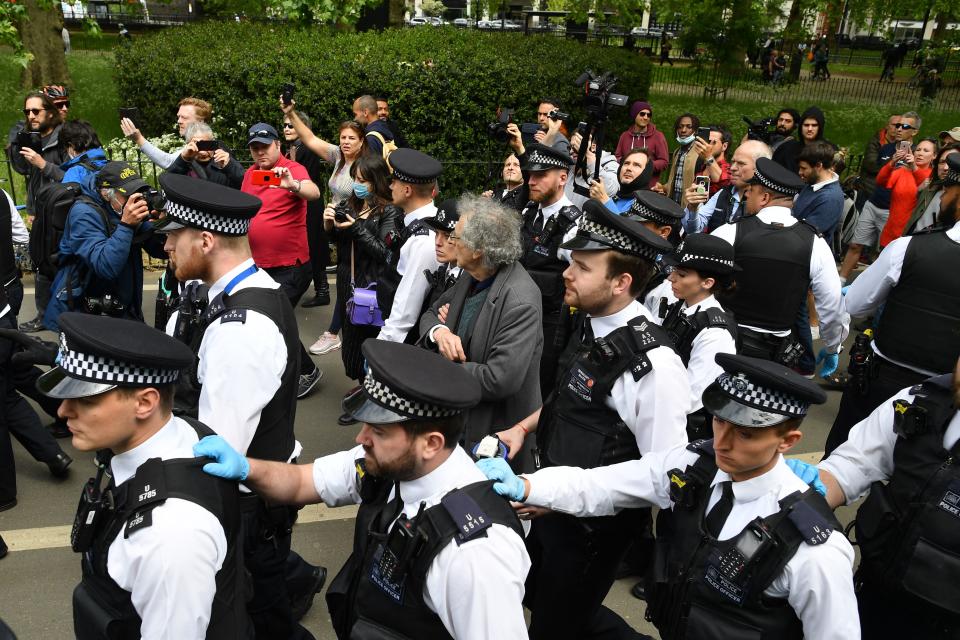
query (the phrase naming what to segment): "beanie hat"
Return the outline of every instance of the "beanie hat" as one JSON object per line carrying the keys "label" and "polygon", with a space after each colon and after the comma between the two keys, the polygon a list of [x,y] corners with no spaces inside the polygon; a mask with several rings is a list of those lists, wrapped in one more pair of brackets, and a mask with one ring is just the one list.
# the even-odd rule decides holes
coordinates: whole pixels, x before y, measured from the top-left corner
{"label": "beanie hat", "polygon": [[630,112],[630,116],[631,120],[634,120],[639,112],[645,109],[650,111],[652,117],[652,107],[648,102],[644,101],[636,101],[631,105]]}

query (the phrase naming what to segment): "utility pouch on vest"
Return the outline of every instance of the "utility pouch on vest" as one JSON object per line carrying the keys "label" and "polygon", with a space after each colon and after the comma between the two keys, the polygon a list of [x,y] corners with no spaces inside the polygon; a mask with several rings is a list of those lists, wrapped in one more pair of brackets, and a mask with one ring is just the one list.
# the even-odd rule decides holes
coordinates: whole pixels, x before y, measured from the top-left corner
{"label": "utility pouch on vest", "polygon": [[795,338],[792,335],[782,338],[775,359],[775,361],[789,368],[795,367],[805,351],[805,347]]}
{"label": "utility pouch on vest", "polygon": [[855,522],[856,540],[860,550],[861,558],[860,571],[868,572],[880,570],[889,559],[897,538],[899,514],[887,494],[887,486],[881,482],[874,482],[867,497],[857,513]]}
{"label": "utility pouch on vest", "polygon": [[960,574],[960,556],[932,542],[921,536],[917,542],[906,568],[902,583],[906,591],[951,613],[960,615],[960,584],[957,579]]}
{"label": "utility pouch on vest", "polygon": [[81,582],[74,590],[72,598],[75,634],[78,640],[122,640],[140,637],[140,628],[141,622],[139,618],[132,619],[121,610],[111,605],[109,599],[95,594],[93,586],[86,582]]}

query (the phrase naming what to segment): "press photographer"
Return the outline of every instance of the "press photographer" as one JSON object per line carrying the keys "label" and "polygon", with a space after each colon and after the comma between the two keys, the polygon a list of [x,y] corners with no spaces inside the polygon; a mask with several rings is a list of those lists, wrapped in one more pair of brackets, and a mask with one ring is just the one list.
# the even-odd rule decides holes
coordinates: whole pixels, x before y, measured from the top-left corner
{"label": "press photographer", "polygon": [[153,228],[149,220],[166,206],[162,196],[146,183],[129,164],[122,162],[108,162],[96,175],[92,183],[81,184],[81,194],[70,207],[59,246],[58,269],[52,288],[52,295],[43,319],[44,326],[53,331],[59,331],[58,316],[67,311],[73,311],[143,320],[142,307],[143,271],[141,249],[158,258],[166,258],[162,240],[152,237]]}
{"label": "press photographer", "polygon": [[244,168],[231,154],[229,150],[217,139],[209,125],[201,121],[187,125],[185,137],[187,143],[167,170],[172,173],[182,174],[239,189],[243,180]]}

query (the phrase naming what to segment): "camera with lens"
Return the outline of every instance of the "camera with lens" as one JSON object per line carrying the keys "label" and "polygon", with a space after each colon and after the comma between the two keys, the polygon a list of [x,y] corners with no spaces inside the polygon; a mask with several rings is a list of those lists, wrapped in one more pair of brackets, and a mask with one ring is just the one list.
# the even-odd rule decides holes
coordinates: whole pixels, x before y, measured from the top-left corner
{"label": "camera with lens", "polygon": [[138,191],[143,197],[148,207],[151,212],[157,211],[157,212],[165,210],[167,202],[162,193],[152,187],[148,187]]}
{"label": "camera with lens", "polygon": [[563,112],[558,109],[554,109],[548,113],[548,118],[554,121],[567,121],[571,119],[570,114]]}
{"label": "camera with lens", "polygon": [[596,76],[591,70],[587,69],[574,81],[574,85],[585,88],[584,106],[588,114],[605,115],[610,106],[626,106],[629,98],[625,95],[611,92],[618,82],[618,78],[608,71]]}
{"label": "camera with lens", "polygon": [[112,317],[123,317],[126,309],[125,305],[117,298],[109,294],[105,294],[98,297],[88,297],[84,298],[86,309],[86,313],[94,315],[104,315]]}
{"label": "camera with lens", "polygon": [[511,137],[507,130],[507,125],[511,123],[515,110],[507,108],[499,108],[497,112],[497,121],[488,125],[488,135],[501,144],[507,144]]}
{"label": "camera with lens", "polygon": [[777,139],[782,137],[777,134],[775,118],[769,117],[754,121],[746,116],[742,116],[742,120],[748,125],[747,134],[748,139],[760,141],[770,145],[777,141]]}
{"label": "camera with lens", "polygon": [[348,214],[352,213],[348,202],[345,200],[337,204],[334,211],[334,220],[338,223],[344,223],[348,222]]}

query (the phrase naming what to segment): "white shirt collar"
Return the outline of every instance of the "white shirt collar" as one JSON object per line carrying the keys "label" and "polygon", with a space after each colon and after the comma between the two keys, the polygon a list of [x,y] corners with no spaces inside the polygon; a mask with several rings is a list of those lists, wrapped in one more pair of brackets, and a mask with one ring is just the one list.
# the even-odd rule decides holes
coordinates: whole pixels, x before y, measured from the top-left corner
{"label": "white shirt collar", "polygon": [[793,217],[791,208],[782,206],[770,206],[760,210],[756,215],[763,222],[767,224],[779,223],[785,226],[791,226],[797,222],[797,219]]}
{"label": "white shirt collar", "polygon": [[435,216],[437,211],[435,204],[431,200],[431,202],[419,208],[404,215],[404,226],[407,227],[416,220]]}
{"label": "white shirt collar", "polygon": [[600,317],[588,316],[590,320],[592,330],[595,337],[604,337],[611,332],[619,327],[626,326],[629,321],[639,316],[643,316],[647,320],[654,321],[648,310],[636,300],[632,300],[628,305],[621,310],[610,315]]}
{"label": "white shirt collar", "polygon": [[[785,484],[795,481],[796,477],[787,465],[782,455],[778,454],[777,463],[767,472],[751,479],[732,483],[735,502],[749,502],[771,493],[779,495],[780,488]],[[726,472],[719,470],[710,486],[715,486],[720,483],[732,479]]]}
{"label": "white shirt collar", "polygon": [[119,485],[131,478],[136,472],[137,468],[151,458],[163,458],[162,454],[175,448],[178,442],[178,432],[171,416],[167,423],[156,433],[136,447],[126,452],[113,456],[110,463],[111,469],[115,484]]}
{"label": "white shirt collar", "polygon": [[426,501],[429,507],[432,502],[432,498],[439,492],[445,493],[453,488],[460,487],[473,482],[474,478],[465,478],[465,470],[477,469],[468,455],[461,446],[456,446],[448,458],[435,469],[426,475],[416,479],[399,483],[399,490],[406,510],[415,511],[420,502]]}
{"label": "white shirt collar", "polygon": [[827,185],[838,181],[839,177],[835,173],[831,171],[831,177],[824,181],[811,185],[814,192],[819,191],[823,187]]}
{"label": "white shirt collar", "polygon": [[683,310],[686,315],[693,315],[699,311],[704,311],[711,308],[720,308],[721,306],[714,296],[712,295],[691,306],[689,306],[684,302]]}
{"label": "white shirt collar", "polygon": [[254,264],[253,258],[248,258],[232,269],[220,278],[210,287],[208,295],[208,300],[212,301],[216,296],[223,292],[229,282],[237,275]]}
{"label": "white shirt collar", "polygon": [[546,206],[541,205],[540,210],[543,215],[545,220],[556,214],[563,206],[572,206],[573,204],[571,200],[564,194],[558,201],[550,205]]}
{"label": "white shirt collar", "polygon": [[948,237],[956,242],[960,242],[960,221],[957,221],[946,233]]}

